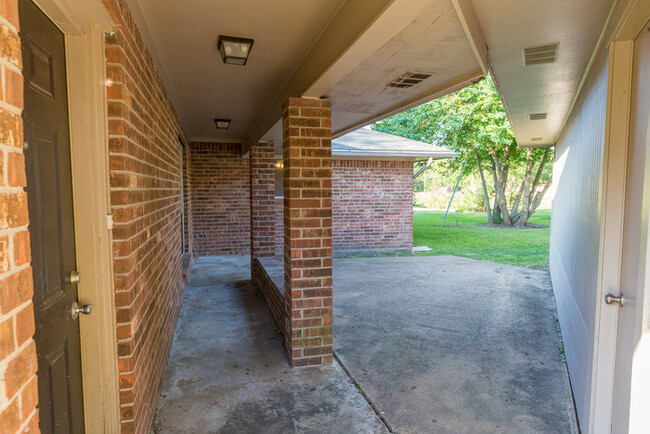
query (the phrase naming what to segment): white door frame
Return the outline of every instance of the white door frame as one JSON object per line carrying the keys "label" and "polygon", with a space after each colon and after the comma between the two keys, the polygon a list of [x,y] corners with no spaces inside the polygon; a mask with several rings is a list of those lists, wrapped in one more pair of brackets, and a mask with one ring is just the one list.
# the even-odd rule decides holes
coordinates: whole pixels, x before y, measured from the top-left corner
{"label": "white door frame", "polygon": [[112,262],[112,222],[110,213],[106,80],[104,42],[105,32],[111,30],[114,24],[101,0],[33,0],[65,34],[71,145],[71,150],[77,267],[82,276],[78,289],[79,304],[92,304],[92,314],[80,316],[81,350],[85,428],[87,432],[119,432],[120,421],[116,326]]}
{"label": "white door frame", "polygon": [[650,17],[650,4],[642,0],[632,0],[628,4],[613,32],[609,47],[609,58],[606,125],[601,198],[601,224],[595,326],[591,389],[590,394],[589,433],[609,433],[613,431],[612,422],[616,352],[616,347],[619,307],[605,304],[604,299],[607,293],[618,295],[625,292],[620,286],[622,265],[624,219],[625,213],[626,179],[633,80],[634,40]]}

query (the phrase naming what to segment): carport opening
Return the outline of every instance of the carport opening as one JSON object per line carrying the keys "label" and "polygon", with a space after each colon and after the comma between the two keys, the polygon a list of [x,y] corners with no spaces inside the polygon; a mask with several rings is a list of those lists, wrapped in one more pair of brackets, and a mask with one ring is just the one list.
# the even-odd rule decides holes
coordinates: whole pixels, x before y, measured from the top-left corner
{"label": "carport opening", "polygon": [[[380,413],[387,410],[386,423],[416,420],[417,429],[435,429],[438,418],[446,419],[446,427],[463,430],[473,417],[487,422],[478,429],[496,430],[521,417],[521,429],[540,429],[572,433],[577,427],[548,270],[548,251],[552,195],[552,148],[520,148],[514,141],[506,115],[490,79],[454,94],[397,115],[340,140],[332,140],[332,231],[334,291],[334,353],[339,362]],[[284,295],[284,268],[282,259],[284,240],[283,160],[276,146],[274,157],[275,255],[258,258],[268,290],[263,290],[278,322]],[[476,130],[482,129],[475,110],[466,109],[478,95],[490,99],[492,105],[482,106],[482,113],[493,111],[497,134],[508,136],[510,143],[458,143],[459,134],[444,113],[451,113]],[[431,161],[426,155],[409,155],[427,145],[448,157]],[[382,144],[394,145],[393,154],[379,152]],[[407,404],[434,397],[425,407]]]}
{"label": "carport opening", "polygon": [[[575,431],[576,425],[569,383],[563,359],[547,265],[550,210],[544,209],[541,192],[548,196],[552,151],[543,149],[517,149],[517,164],[502,159],[493,162],[498,177],[507,174],[505,202],[510,214],[518,199],[518,210],[537,208],[523,229],[503,229],[504,212],[494,213],[497,197],[491,160],[476,160],[476,152],[491,158],[487,145],[478,149],[450,146],[443,139],[454,132],[445,130],[447,122],[430,122],[431,133],[420,129],[425,111],[429,120],[450,109],[438,100],[329,142],[323,139],[316,170],[303,161],[286,163],[281,143],[256,143],[246,152],[241,144],[191,143],[188,158],[191,165],[192,241],[196,256],[251,254],[251,274],[274,318],[291,366],[339,364],[388,425],[424,432],[438,429],[487,431],[515,425],[519,430]],[[307,193],[331,206],[331,213],[289,204],[283,194],[287,187],[305,186]],[[324,255],[315,259],[293,250],[302,267],[298,271],[286,265],[284,255],[287,246]],[[284,289],[288,278],[320,278],[321,289],[294,286],[291,292]],[[320,184],[310,179],[284,179],[285,173],[303,174],[312,171]],[[302,227],[304,214],[315,217],[323,227]],[[529,165],[527,187],[513,181],[524,179]],[[454,194],[444,226],[441,221]],[[300,104],[320,104],[320,100],[299,101]],[[432,251],[418,252],[412,248],[426,246]],[[453,103],[460,99],[459,93],[448,97]],[[329,115],[329,110],[315,109],[314,113]],[[324,145],[332,148],[329,162]],[[302,189],[294,199],[305,200]],[[475,86],[492,86],[487,80]],[[489,188],[482,194],[483,179]],[[430,166],[416,177],[424,164]],[[477,170],[481,161],[483,176]]]}

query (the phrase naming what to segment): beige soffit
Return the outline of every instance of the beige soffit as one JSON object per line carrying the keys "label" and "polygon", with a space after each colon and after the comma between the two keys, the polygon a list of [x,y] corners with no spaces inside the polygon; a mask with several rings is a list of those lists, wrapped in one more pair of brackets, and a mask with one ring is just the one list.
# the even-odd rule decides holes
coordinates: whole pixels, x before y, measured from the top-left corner
{"label": "beige soffit", "polygon": [[[198,1],[189,9],[184,3],[168,0],[126,0],[159,68],[188,134],[192,140],[227,141],[278,140],[277,127],[282,102],[289,96],[330,97],[333,101],[333,125],[336,136],[380,118],[469,84],[482,76],[487,51],[468,0],[429,0],[313,0],[306,2],[297,0],[220,2]],[[241,67],[223,64],[216,48],[216,41],[219,34],[254,38],[255,42],[247,66]],[[430,72],[432,77],[410,89],[386,88],[389,82],[408,71]],[[232,119],[230,130],[216,131],[213,118]]]}
{"label": "beige soffit", "polygon": [[[610,11],[613,1],[573,0],[550,0],[541,2],[537,0],[471,0],[474,10],[489,50],[489,61],[501,95],[505,103],[516,138],[520,145],[545,146],[553,145],[561,131]],[[524,66],[523,49],[558,43],[556,61]]]}

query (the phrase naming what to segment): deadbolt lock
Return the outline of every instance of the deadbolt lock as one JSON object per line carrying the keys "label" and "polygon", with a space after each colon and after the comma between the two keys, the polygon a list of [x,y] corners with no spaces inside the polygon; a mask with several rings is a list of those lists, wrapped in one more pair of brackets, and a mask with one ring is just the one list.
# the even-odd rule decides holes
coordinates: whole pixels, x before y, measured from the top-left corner
{"label": "deadbolt lock", "polygon": [[92,309],[92,305],[89,304],[80,306],[77,302],[74,302],[71,307],[71,312],[70,312],[73,319],[76,319],[79,315],[81,313],[87,315],[91,314]]}
{"label": "deadbolt lock", "polygon": [[71,271],[69,275],[67,276],[66,281],[71,284],[77,284],[79,283],[81,279],[81,275],[78,271],[74,270],[75,271]]}

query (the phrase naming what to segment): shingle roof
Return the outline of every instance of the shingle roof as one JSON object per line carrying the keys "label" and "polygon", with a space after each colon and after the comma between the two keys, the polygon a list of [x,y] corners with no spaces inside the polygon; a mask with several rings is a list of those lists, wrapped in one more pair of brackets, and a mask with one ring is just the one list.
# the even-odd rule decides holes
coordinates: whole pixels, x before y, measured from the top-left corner
{"label": "shingle roof", "polygon": [[364,127],[333,140],[332,143],[332,155],[340,157],[381,157],[422,158],[445,159],[454,157],[458,154],[443,147],[393,135],[371,130],[370,127]]}

